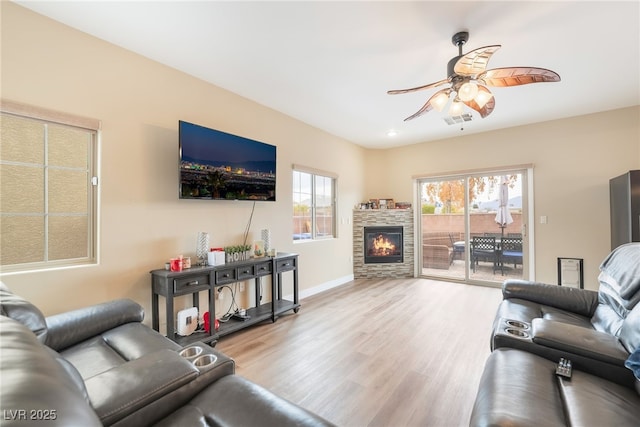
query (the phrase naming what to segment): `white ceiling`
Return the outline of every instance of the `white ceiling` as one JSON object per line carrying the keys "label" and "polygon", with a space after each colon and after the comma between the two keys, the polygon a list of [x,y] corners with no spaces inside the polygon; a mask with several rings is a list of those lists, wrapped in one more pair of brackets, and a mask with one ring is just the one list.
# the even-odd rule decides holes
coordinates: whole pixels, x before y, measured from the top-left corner
{"label": "white ceiling", "polygon": [[[391,96],[385,91],[419,86],[446,78],[446,63],[458,53],[450,38],[460,30],[470,31],[470,39],[463,49],[464,53],[485,45],[502,44],[487,67],[532,66],[551,69],[559,73],[563,81],[493,89],[496,101],[495,111],[483,120],[475,112],[473,120],[464,125],[464,135],[631,106],[640,105],[640,1],[621,2],[561,1],[440,1],[403,2],[357,1],[282,2],[260,1],[15,1],[21,5],[73,27],[246,97],[311,125],[365,147],[379,148],[417,143],[462,135],[459,125],[446,125],[442,114],[434,111],[406,123],[402,120],[417,111],[436,89]],[[390,128],[399,132],[395,138],[386,136]]]}

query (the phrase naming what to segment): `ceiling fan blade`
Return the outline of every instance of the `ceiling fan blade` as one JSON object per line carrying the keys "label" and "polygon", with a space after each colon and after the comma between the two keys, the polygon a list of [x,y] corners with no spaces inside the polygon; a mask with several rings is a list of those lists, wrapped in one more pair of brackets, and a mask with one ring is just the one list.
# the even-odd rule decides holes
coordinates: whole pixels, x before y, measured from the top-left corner
{"label": "ceiling fan blade", "polygon": [[429,98],[429,100],[424,104],[422,108],[412,115],[404,119],[404,121],[408,121],[418,117],[432,110],[433,108],[431,104],[430,105],[431,98]]}
{"label": "ceiling fan blade", "polygon": [[558,74],[551,70],[533,67],[508,67],[506,68],[499,68],[488,70],[477,77],[477,80],[481,81],[489,86],[498,87],[506,87],[515,86],[533,83],[546,82],[557,82],[561,80]]}
{"label": "ceiling fan blade", "polygon": [[461,56],[456,63],[454,67],[454,72],[459,75],[466,76],[474,76],[485,71],[489,60],[493,54],[502,46],[500,45],[492,45],[479,48],[471,51]]}
{"label": "ceiling fan blade", "polygon": [[479,85],[477,90],[480,92],[484,92],[489,95],[491,95],[489,100],[482,107],[474,100],[469,101],[464,103],[464,104],[478,112],[482,118],[484,118],[491,114],[495,107],[495,98],[487,88],[483,86]]}
{"label": "ceiling fan blade", "polygon": [[432,83],[426,85],[413,88],[397,90],[391,90],[386,93],[390,94],[400,94],[418,91],[436,87],[449,82],[448,78],[440,81]]}

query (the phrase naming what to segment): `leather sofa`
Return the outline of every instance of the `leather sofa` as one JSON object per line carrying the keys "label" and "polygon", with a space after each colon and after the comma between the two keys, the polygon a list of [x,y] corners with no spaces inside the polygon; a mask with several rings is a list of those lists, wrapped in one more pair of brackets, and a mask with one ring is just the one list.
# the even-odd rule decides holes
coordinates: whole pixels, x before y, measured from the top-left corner
{"label": "leather sofa", "polygon": [[558,360],[562,357],[571,359],[574,367],[592,373],[602,373],[621,384],[632,385],[633,379],[624,364],[632,350],[640,346],[640,307],[637,303],[640,298],[640,244],[630,244],[617,247],[600,265],[599,290],[595,291],[508,279],[503,285],[503,300],[498,308],[491,341],[492,349],[503,347],[519,348],[552,360]]}
{"label": "leather sofa", "polygon": [[[640,359],[640,287],[640,243],[631,243],[617,248],[600,264],[599,291],[592,291],[518,280],[507,280],[502,284],[503,299],[496,313],[491,340],[491,353],[484,369],[470,422],[472,426],[578,425],[582,426],[619,425],[636,425],[640,419],[640,369],[632,369],[629,364],[635,359]],[[568,378],[555,374],[561,357],[572,362],[572,376]]]}
{"label": "leather sofa", "polygon": [[470,420],[470,427],[523,427],[527,426],[536,427],[574,426],[587,427],[618,426],[637,426],[640,419],[640,387],[634,389],[609,380],[605,377],[589,374],[574,368],[570,379],[555,375],[556,362],[522,350],[506,348],[500,348],[493,351],[488,359],[483,372]]}
{"label": "leather sofa", "polygon": [[207,345],[197,343],[183,348],[142,323],[144,315],[142,307],[130,300],[123,299],[96,305],[45,318],[35,306],[13,293],[4,285],[0,283],[0,342],[1,354],[0,377],[0,397],[3,426],[26,425],[46,421],[51,425],[113,426],[144,426],[157,424],[165,426],[208,425],[243,426],[251,425],[296,426],[329,426],[333,424],[316,415],[235,374],[235,364],[231,359]]}

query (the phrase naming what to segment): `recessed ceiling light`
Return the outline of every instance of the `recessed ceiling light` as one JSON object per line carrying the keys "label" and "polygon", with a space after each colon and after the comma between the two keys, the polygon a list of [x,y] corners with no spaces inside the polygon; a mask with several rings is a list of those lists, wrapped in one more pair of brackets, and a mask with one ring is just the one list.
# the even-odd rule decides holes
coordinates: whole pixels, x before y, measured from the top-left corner
{"label": "recessed ceiling light", "polygon": [[387,132],[387,136],[392,137],[393,137],[397,136],[398,132],[392,129]]}

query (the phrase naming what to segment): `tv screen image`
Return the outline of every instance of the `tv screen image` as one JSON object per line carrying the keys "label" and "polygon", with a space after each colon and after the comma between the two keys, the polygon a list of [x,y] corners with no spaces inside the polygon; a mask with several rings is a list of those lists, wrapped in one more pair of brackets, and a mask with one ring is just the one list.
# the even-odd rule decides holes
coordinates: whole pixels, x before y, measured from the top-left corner
{"label": "tv screen image", "polygon": [[230,200],[276,201],[276,146],[179,120],[180,199]]}

